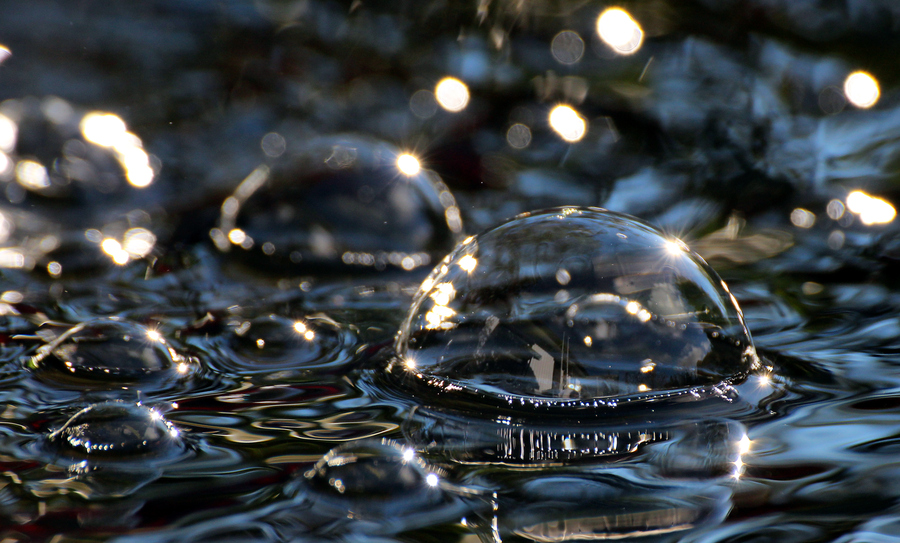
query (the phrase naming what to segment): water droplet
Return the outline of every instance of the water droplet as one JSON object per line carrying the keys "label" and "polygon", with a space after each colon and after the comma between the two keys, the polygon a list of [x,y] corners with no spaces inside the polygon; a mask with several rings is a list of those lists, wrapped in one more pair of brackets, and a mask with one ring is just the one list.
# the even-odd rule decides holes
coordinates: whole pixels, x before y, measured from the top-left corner
{"label": "water droplet", "polygon": [[364,270],[392,268],[403,270],[419,269],[451,248],[462,228],[458,208],[452,195],[434,173],[421,167],[417,159],[381,143],[361,138],[325,138],[310,143],[304,151],[287,153],[270,167],[262,166],[253,172],[222,205],[218,227],[210,232],[213,241],[221,251],[245,257],[242,261],[256,268],[293,272],[325,267]]}
{"label": "water droplet", "polygon": [[138,404],[115,401],[110,401],[89,406],[76,413],[59,428],[51,432],[46,438],[46,446],[56,453],[74,460],[87,459],[102,459],[106,461],[141,459],[145,461],[170,459],[181,456],[186,450],[179,431],[157,410]]}
{"label": "water droplet", "polygon": [[[718,394],[719,386],[740,382],[759,361],[735,299],[710,267],[683,244],[633,217],[595,208],[558,208],[522,215],[461,244],[425,279],[399,332],[396,348],[397,358],[389,367],[389,373],[420,389],[441,392],[443,398],[466,398],[505,407],[552,409],[609,406],[648,400],[682,400]],[[478,262],[470,271],[455,264],[465,258]],[[560,275],[565,275],[565,290],[561,290]]]}
{"label": "water droplet", "polygon": [[195,364],[172,348],[158,331],[133,322],[111,318],[85,322],[55,335],[37,350],[36,354],[28,359],[26,365],[44,382],[67,389],[113,389],[139,385],[144,393],[184,378],[194,372]]}

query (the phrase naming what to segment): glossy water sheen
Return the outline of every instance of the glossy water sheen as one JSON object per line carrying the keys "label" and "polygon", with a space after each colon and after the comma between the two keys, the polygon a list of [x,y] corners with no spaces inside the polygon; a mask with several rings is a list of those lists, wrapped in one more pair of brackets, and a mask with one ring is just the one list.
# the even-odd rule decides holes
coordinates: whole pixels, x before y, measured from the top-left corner
{"label": "glossy water sheen", "polygon": [[900,313],[898,224],[900,4],[889,1],[742,0],[377,2],[328,0],[104,0],[2,1],[0,21],[0,541],[459,543],[606,541],[896,543],[900,493]]}

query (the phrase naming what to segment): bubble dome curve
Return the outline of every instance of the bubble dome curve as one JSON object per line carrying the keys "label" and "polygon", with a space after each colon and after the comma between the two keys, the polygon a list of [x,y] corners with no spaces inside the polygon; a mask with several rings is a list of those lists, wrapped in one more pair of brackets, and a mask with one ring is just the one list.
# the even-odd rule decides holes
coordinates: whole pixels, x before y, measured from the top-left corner
{"label": "bubble dome curve", "polygon": [[634,217],[598,208],[566,207],[526,213],[460,243],[425,279],[396,338],[396,355],[387,372],[422,390],[436,393],[448,401],[566,411],[586,407],[610,407],[648,401],[690,401],[718,394],[745,379],[760,363],[736,299],[711,267],[679,240]]}

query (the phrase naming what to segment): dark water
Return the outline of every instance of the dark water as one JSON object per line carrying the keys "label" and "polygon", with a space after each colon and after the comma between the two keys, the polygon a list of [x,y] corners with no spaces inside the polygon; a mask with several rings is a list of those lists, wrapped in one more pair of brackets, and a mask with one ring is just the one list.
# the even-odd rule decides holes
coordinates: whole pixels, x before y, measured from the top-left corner
{"label": "dark water", "polygon": [[[892,204],[900,199],[899,5],[891,1],[727,0],[623,2],[604,20],[605,2],[541,1],[392,2],[295,0],[0,1],[0,486],[1,541],[461,541],[900,542],[900,319],[898,225]],[[470,239],[522,212],[557,206],[598,206],[645,220],[563,207]]]}

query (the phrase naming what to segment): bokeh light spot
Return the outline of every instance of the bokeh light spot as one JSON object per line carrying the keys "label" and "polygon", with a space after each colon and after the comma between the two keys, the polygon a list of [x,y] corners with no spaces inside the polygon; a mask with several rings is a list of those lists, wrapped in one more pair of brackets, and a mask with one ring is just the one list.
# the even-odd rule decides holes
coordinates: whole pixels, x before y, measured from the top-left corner
{"label": "bokeh light spot", "polygon": [[446,110],[452,112],[459,112],[467,107],[469,100],[469,91],[467,86],[461,81],[455,78],[448,77],[441,80],[437,85],[435,89],[435,95],[439,105]]}
{"label": "bokeh light spot", "polygon": [[559,105],[552,110],[549,116],[549,122],[554,131],[563,139],[568,142],[577,142],[583,138],[587,129],[587,124],[584,118],[576,111],[568,105]]}
{"label": "bokeh light spot", "polygon": [[880,90],[877,80],[871,75],[862,71],[857,71],[849,75],[844,82],[844,92],[849,102],[855,106],[863,109],[871,107],[876,104],[880,96]]}
{"label": "bokeh light spot", "polygon": [[625,55],[634,53],[641,47],[643,40],[643,31],[641,27],[628,12],[620,8],[609,8],[600,14],[596,26],[599,37],[618,54]]}

